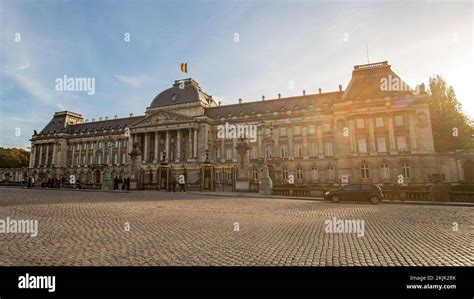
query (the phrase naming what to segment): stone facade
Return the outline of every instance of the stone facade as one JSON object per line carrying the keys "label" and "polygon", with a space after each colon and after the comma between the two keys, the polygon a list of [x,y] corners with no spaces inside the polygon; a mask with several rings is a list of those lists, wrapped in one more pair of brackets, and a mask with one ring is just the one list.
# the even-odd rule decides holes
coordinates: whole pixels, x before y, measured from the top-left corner
{"label": "stone facade", "polygon": [[[391,185],[401,178],[404,185],[423,185],[430,182],[431,175],[441,174],[447,182],[455,183],[473,180],[474,153],[467,151],[443,154],[435,154],[428,103],[430,99],[421,86],[416,91],[399,89],[382,90],[380,81],[387,76],[403,82],[391,69],[387,62],[354,66],[352,78],[345,91],[340,85],[338,91],[303,95],[285,98],[247,102],[240,100],[238,104],[219,105],[192,79],[179,80],[170,88],[160,93],[146,110],[143,116],[85,121],[81,115],[69,111],[57,112],[41,132],[33,135],[31,141],[32,149],[28,172],[40,181],[52,175],[75,175],[82,183],[101,184],[103,177],[104,167],[111,167],[113,176],[130,177],[130,154],[135,143],[143,153],[141,167],[142,188],[164,188],[159,183],[165,166],[170,178],[183,173],[189,183],[200,183],[202,166],[208,156],[215,170],[214,178],[217,182],[230,181],[235,177],[239,157],[236,147],[239,140],[218,138],[218,126],[227,124],[257,126],[257,137],[255,141],[249,140],[245,167],[249,180],[257,183],[262,174],[265,156],[274,185],[285,184],[292,174],[297,185],[315,184],[338,185],[344,175],[352,182],[371,182]],[[116,140],[111,157],[105,157],[104,141],[107,137]]]}

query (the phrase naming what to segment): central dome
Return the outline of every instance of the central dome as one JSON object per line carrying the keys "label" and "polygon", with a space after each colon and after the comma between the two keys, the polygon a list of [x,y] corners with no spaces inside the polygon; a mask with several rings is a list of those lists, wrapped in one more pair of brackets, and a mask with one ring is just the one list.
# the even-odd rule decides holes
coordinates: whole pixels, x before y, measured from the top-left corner
{"label": "central dome", "polygon": [[182,104],[187,103],[193,103],[197,102],[206,107],[215,106],[215,103],[211,96],[202,91],[198,83],[191,78],[187,78],[189,79],[176,80],[172,87],[163,91],[155,97],[151,103],[150,108],[162,107]]}

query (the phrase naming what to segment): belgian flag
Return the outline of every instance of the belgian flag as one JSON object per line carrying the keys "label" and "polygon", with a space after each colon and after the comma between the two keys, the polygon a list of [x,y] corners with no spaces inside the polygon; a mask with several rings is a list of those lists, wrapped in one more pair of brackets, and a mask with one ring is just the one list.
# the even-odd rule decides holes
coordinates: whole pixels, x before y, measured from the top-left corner
{"label": "belgian flag", "polygon": [[187,63],[181,63],[181,66],[180,67],[182,72],[187,73]]}

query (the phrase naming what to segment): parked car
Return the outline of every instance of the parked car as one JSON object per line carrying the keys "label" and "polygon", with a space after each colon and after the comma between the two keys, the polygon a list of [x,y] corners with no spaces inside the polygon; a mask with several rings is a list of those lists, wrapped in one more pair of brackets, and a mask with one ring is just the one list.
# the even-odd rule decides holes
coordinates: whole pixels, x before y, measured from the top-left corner
{"label": "parked car", "polygon": [[382,191],[380,187],[374,184],[350,184],[345,186],[338,189],[327,191],[324,196],[326,200],[330,200],[335,203],[342,201],[367,201],[373,204],[377,204],[383,200],[384,196]]}

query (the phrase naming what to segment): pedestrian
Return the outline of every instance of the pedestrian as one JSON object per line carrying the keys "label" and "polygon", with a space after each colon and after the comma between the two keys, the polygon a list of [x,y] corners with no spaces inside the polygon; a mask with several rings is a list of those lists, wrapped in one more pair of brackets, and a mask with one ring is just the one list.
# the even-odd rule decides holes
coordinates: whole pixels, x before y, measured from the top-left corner
{"label": "pedestrian", "polygon": [[179,192],[186,192],[185,187],[185,183],[184,182],[180,182],[179,184],[180,190],[179,188]]}
{"label": "pedestrian", "polygon": [[174,194],[176,191],[176,187],[177,183],[176,178],[173,178],[172,185],[172,189]]}
{"label": "pedestrian", "polygon": [[114,186],[113,188],[115,191],[118,187],[118,179],[116,175],[113,181],[114,182]]}
{"label": "pedestrian", "polygon": [[128,176],[126,179],[126,190],[130,190],[130,179]]}
{"label": "pedestrian", "polygon": [[31,178],[31,187],[34,187],[35,180],[33,176]]}
{"label": "pedestrian", "polygon": [[32,176],[29,176],[28,179],[28,183],[27,188],[31,188],[32,186]]}
{"label": "pedestrian", "polygon": [[122,189],[123,182],[122,177],[119,177],[117,181],[118,190],[121,191]]}

